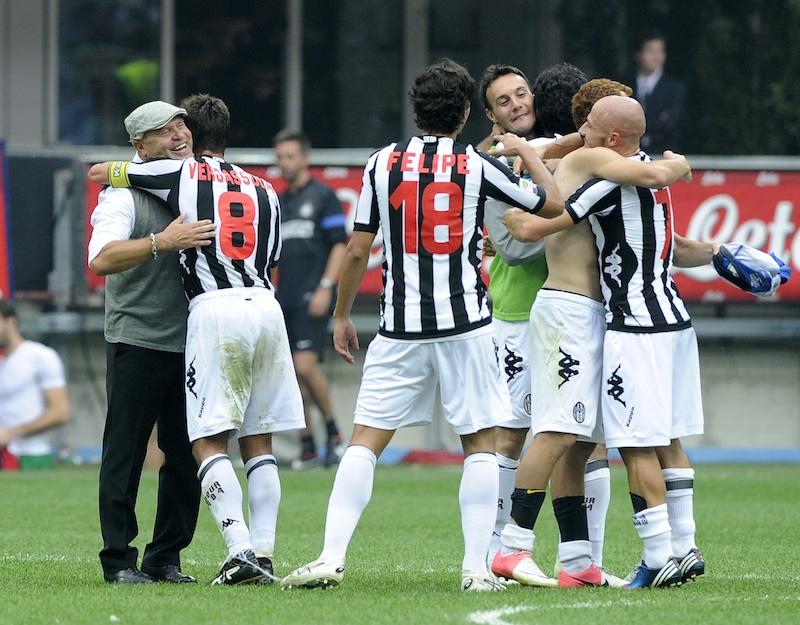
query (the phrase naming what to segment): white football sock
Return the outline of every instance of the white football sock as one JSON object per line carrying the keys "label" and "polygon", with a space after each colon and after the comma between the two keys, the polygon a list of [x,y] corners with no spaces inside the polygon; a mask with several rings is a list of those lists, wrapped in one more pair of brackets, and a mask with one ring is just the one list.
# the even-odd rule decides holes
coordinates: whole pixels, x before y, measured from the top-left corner
{"label": "white football sock", "polygon": [[684,557],[691,549],[696,548],[695,536],[696,526],[693,514],[693,494],[694,468],[668,468],[661,471],[666,485],[666,500],[669,516],[669,523],[672,529],[672,540],[673,554],[678,557]]}
{"label": "white football sock", "polygon": [[566,542],[560,542],[558,548],[558,557],[563,569],[569,573],[579,573],[587,569],[592,563],[592,545],[590,541],[586,540],[577,540]]}
{"label": "white football sock", "polygon": [[363,446],[354,445],[347,448],[340,461],[328,505],[325,528],[324,544],[320,559],[326,562],[333,562],[344,560],[348,546],[363,511],[370,500],[377,458],[371,450]]}
{"label": "white football sock", "polygon": [[501,532],[501,540],[502,546],[501,551],[502,555],[507,555],[512,552],[521,550],[533,552],[535,540],[535,533],[530,529],[524,528],[513,523],[509,522]]}
{"label": "white football sock", "polygon": [[274,554],[275,537],[278,512],[281,496],[281,487],[277,464],[274,455],[260,455],[249,460],[245,465],[245,469],[248,482],[248,493],[249,515],[251,542],[256,556],[272,558]]}
{"label": "white football sock", "polygon": [[503,529],[510,519],[512,505],[511,496],[514,492],[516,472],[520,462],[519,459],[509,458],[497,452],[495,454],[498,462],[499,470],[499,486],[496,517],[489,557],[492,557],[492,552],[500,548],[500,535]]}
{"label": "white football sock", "polygon": [[607,512],[609,507],[611,494],[610,479],[610,472],[607,461],[598,460],[587,463],[587,470],[584,477],[585,497],[589,535],[592,547],[592,559],[595,566],[602,567],[603,561],[604,536]]}
{"label": "white football sock", "polygon": [[658,569],[662,568],[672,556],[671,533],[666,503],[647,509],[633,515],[633,522],[637,533],[644,543],[644,552],[643,559],[647,567]]}
{"label": "white football sock", "polygon": [[201,486],[201,492],[215,521],[221,532],[228,549],[229,557],[251,547],[249,530],[245,522],[242,508],[243,502],[242,490],[230,459],[224,454],[215,454],[204,460],[197,471]]}
{"label": "white football sock", "polygon": [[494,453],[481,452],[468,455],[465,459],[459,492],[459,500],[465,549],[462,564],[462,570],[478,573],[487,572],[487,557],[496,515],[499,484],[497,459]]}

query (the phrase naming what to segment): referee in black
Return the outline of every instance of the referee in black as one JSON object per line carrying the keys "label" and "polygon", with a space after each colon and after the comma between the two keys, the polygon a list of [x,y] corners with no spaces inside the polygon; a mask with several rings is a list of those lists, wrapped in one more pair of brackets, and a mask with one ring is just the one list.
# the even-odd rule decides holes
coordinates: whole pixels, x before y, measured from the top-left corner
{"label": "referee in black", "polygon": [[[185,418],[183,353],[186,333],[187,303],[183,292],[177,250],[207,244],[214,227],[207,221],[183,225],[182,218],[174,219],[165,205],[152,196],[136,189],[105,189],[92,215],[93,232],[89,245],[89,265],[97,275],[108,275],[105,292],[105,337],[107,345],[107,389],[108,403],[99,480],[100,525],[104,544],[100,556],[105,582],[126,584],[163,582],[184,583],[197,581],[181,571],[180,552],[191,543],[197,521],[200,493]],[[186,110],[156,100],[139,106],[124,121],[139,159],[192,157],[192,137],[184,121]],[[137,565],[138,550],[130,544],[138,534],[135,505],[148,442],[156,422],[158,426],[158,443],[166,458],[159,475],[157,512],[152,540],[145,548],[140,570]]]}
{"label": "referee in black", "polygon": [[301,456],[292,463],[293,468],[310,468],[319,463],[320,457],[314,442],[310,417],[310,405],[316,405],[325,421],[326,443],[322,461],[325,466],[336,464],[343,450],[343,441],[335,422],[328,381],[320,365],[325,349],[331,341],[328,329],[347,238],[342,206],[333,189],[315,180],[310,173],[310,141],[304,133],[287,129],[278,133],[273,140],[277,164],[288,184],[286,191],[280,196],[282,246],[276,295],[284,312],[294,365],[303,396],[306,428],[301,434]]}

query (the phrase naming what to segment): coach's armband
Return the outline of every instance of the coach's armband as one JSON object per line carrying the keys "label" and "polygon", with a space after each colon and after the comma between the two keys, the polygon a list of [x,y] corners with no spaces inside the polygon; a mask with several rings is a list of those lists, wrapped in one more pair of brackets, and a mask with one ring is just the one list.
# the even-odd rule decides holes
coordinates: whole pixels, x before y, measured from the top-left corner
{"label": "coach's armband", "polygon": [[130,183],[128,175],[128,171],[129,161],[116,161],[110,163],[108,169],[108,177],[110,185],[115,188],[130,188]]}

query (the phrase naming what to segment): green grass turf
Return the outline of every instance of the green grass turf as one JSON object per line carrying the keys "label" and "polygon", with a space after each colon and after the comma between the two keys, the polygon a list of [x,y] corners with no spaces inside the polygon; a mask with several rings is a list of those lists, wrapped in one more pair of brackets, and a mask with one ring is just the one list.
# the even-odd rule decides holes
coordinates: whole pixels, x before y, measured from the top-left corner
{"label": "green grass turf", "polygon": [[[800,466],[701,466],[697,468],[696,509],[699,542],[710,568],[707,577],[678,589],[633,591],[606,589],[573,590],[513,588],[504,593],[462,594],[458,589],[462,547],[457,502],[459,468],[378,467],[373,497],[351,545],[344,586],[328,591],[281,591],[276,586],[254,587],[167,586],[122,587],[103,584],[96,553],[101,546],[96,501],[97,468],[61,469],[44,473],[0,474],[0,625],[110,624],[132,625],[191,624],[443,624],[458,623],[564,625],[699,623],[704,624],[800,623],[800,533],[797,528],[800,496]],[[283,499],[279,520],[276,571],[279,575],[317,556],[321,547],[324,513],[334,473],[322,470],[300,473],[282,471]],[[624,576],[641,550],[630,522],[630,507],[622,469],[613,468],[613,501],[607,523],[606,566]],[[214,576],[224,552],[221,537],[203,508],[194,544],[184,553],[184,568],[204,582]],[[156,474],[145,473],[139,498],[140,550],[149,538],[154,514]],[[551,570],[555,548],[555,525],[546,506],[538,527],[535,557],[545,570]]]}

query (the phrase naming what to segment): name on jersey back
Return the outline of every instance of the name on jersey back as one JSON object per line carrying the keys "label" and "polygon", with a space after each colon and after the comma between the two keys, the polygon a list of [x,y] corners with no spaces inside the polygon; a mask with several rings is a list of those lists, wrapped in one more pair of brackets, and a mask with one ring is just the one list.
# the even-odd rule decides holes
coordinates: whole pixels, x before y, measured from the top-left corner
{"label": "name on jersey back", "polygon": [[268,188],[272,188],[268,182],[257,176],[234,170],[218,170],[203,162],[188,162],[189,177],[201,181],[214,181],[237,185],[252,185],[256,187]]}
{"label": "name on jersey back", "polygon": [[430,155],[422,153],[394,151],[389,154],[387,162],[387,171],[390,171],[398,162],[400,166],[400,171],[406,173],[420,173],[424,174],[439,173],[448,173],[455,167],[458,174],[463,175],[469,174],[469,154],[433,154],[430,167],[426,167],[425,160]]}

